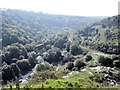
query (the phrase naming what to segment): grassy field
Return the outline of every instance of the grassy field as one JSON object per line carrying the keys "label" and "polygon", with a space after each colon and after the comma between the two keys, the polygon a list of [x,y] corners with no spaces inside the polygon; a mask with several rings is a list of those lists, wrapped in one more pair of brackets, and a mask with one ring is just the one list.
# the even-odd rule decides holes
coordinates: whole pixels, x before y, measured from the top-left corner
{"label": "grassy field", "polygon": [[[30,89],[39,88],[84,88],[88,89],[97,88],[97,90],[101,89],[102,88],[104,90],[104,89],[111,90],[111,89],[120,90],[120,86],[119,85],[117,86],[104,86],[94,80],[96,79],[96,80],[100,79],[100,76],[101,78],[103,74],[101,73],[95,73],[94,70],[90,70],[86,68],[88,70],[84,72],[72,71],[73,73],[71,75],[70,74],[68,78],[62,79],[64,78],[58,79],[46,79],[46,80],[42,82],[38,81],[37,80],[39,76],[39,75],[35,77],[34,76],[34,80],[32,79],[33,80],[32,83],[20,84],[20,88],[32,88]],[[2,88],[10,88],[10,85],[7,85]],[[14,84],[12,84],[12,88],[16,88],[16,85]],[[89,73],[90,72],[91,72],[95,75],[94,76]],[[93,80],[89,78],[91,78],[92,76]],[[106,69],[102,70],[103,71]]]}
{"label": "grassy field", "polygon": [[92,76],[87,72],[84,72],[80,73],[75,71],[74,73],[67,78],[65,79],[47,79],[44,83],[40,84],[42,83],[33,84],[29,87],[34,88],[44,88],[42,87],[47,88],[93,88],[101,86],[99,84],[95,82],[90,80],[90,79],[88,78]]}

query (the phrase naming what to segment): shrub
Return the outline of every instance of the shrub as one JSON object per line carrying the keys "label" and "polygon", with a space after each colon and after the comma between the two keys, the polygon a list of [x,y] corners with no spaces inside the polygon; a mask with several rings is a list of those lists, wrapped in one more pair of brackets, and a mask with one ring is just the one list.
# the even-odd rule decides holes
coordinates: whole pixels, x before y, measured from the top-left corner
{"label": "shrub", "polygon": [[51,68],[49,67],[51,67],[49,63],[45,62],[38,64],[36,64],[35,69],[35,71],[41,71],[46,70]]}
{"label": "shrub", "polygon": [[102,28],[106,28],[106,25],[104,24],[102,24]]}
{"label": "shrub", "polygon": [[21,60],[26,58],[22,55],[20,55],[19,58]]}
{"label": "shrub", "polygon": [[9,52],[5,52],[2,56],[2,61],[8,63],[6,64],[11,64],[12,62],[12,58],[14,57],[11,57]]}
{"label": "shrub", "polygon": [[43,58],[41,56],[37,56],[36,61],[37,63],[41,63],[44,62]]}
{"label": "shrub", "polygon": [[62,57],[60,50],[61,49],[55,48],[51,48],[53,49],[50,49],[44,54],[43,59],[48,62],[51,63],[53,63],[61,61]]}
{"label": "shrub", "polygon": [[18,66],[22,72],[25,72],[31,69],[30,66],[31,68],[30,64],[27,59],[22,59],[24,60],[19,60],[17,63]]}
{"label": "shrub", "polygon": [[65,44],[66,40],[62,39],[58,39],[54,44],[54,48],[55,47],[62,49],[65,48]]}
{"label": "shrub", "polygon": [[114,60],[118,60],[120,58],[118,56],[114,55],[112,55],[111,59]]}
{"label": "shrub", "polygon": [[2,78],[5,83],[7,82],[5,81],[9,81],[15,78],[14,73],[14,71],[13,71],[11,66],[9,65],[4,65],[2,68]]}
{"label": "shrub", "polygon": [[12,63],[15,63],[19,60],[17,58],[13,58],[12,61]]}
{"label": "shrub", "polygon": [[70,48],[70,53],[73,55],[78,55],[83,53],[83,50],[77,45],[71,45]]}
{"label": "shrub", "polygon": [[85,59],[87,61],[88,61],[92,60],[92,56],[91,55],[87,55]]}
{"label": "shrub", "polygon": [[73,60],[74,59],[73,55],[72,55],[68,53],[63,57],[63,63],[65,63]]}
{"label": "shrub", "polygon": [[120,68],[120,60],[116,60],[115,62],[114,60],[114,66],[118,68]]}
{"label": "shrub", "polygon": [[37,55],[36,52],[33,51],[29,54],[35,59],[36,59]]}
{"label": "shrub", "polygon": [[35,69],[35,71],[41,71],[46,69],[44,65],[42,64],[36,64]]}
{"label": "shrub", "polygon": [[51,49],[52,46],[50,45],[46,45],[45,49],[47,50]]}
{"label": "shrub", "polygon": [[30,64],[31,68],[35,68],[34,67],[36,63],[35,59],[31,56],[28,57],[28,61]]}
{"label": "shrub", "polygon": [[13,58],[18,58],[20,53],[19,50],[20,49],[16,46],[8,46],[7,49],[9,52],[9,56],[11,57],[8,57],[12,59]]}
{"label": "shrub", "polygon": [[98,58],[99,63],[103,66],[112,67],[113,65],[113,60],[107,57],[101,56]]}
{"label": "shrub", "polygon": [[11,66],[11,67],[13,70],[16,77],[19,77],[20,71],[20,70],[16,63],[12,63]]}
{"label": "shrub", "polygon": [[75,60],[74,65],[76,67],[79,69],[82,67],[84,67],[86,65],[83,61],[79,60]]}
{"label": "shrub", "polygon": [[71,69],[75,66],[74,65],[72,62],[68,62],[66,68],[70,70],[73,70]]}

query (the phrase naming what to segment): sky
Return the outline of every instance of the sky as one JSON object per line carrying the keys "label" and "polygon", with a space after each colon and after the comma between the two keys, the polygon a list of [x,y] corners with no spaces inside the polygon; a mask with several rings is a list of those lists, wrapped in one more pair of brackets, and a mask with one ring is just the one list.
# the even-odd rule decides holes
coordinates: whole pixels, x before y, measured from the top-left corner
{"label": "sky", "polygon": [[85,16],[110,16],[117,15],[118,13],[118,3],[120,0],[0,0],[0,8],[15,9],[31,11],[39,12],[42,11],[44,13],[55,14],[68,15]]}

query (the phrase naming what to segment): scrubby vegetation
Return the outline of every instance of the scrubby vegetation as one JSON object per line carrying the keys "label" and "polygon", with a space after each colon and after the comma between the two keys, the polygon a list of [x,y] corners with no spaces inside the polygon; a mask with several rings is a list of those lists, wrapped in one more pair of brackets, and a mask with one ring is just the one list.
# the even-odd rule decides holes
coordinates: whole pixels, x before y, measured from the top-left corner
{"label": "scrubby vegetation", "polygon": [[[0,23],[2,22],[2,50],[0,50],[0,58],[2,58],[2,84],[6,89],[8,84],[11,87],[21,87],[28,88],[26,87],[35,88],[95,88],[110,87],[108,86],[115,87],[119,87],[120,83],[120,68],[119,45],[118,38],[119,40],[118,27],[119,23],[118,22],[119,16],[115,16],[111,17],[101,20],[101,18],[89,17],[68,16],[58,15],[53,15],[16,10],[0,10],[2,13],[2,17],[3,19]],[[32,70],[32,74],[28,75],[28,77],[22,80],[24,76],[30,73]]]}

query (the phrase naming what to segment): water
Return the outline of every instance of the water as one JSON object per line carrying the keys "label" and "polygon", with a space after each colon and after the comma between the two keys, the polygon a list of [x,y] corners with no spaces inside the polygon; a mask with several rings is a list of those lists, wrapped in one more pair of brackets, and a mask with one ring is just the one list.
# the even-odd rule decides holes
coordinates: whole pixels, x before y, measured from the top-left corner
{"label": "water", "polygon": [[35,74],[31,71],[30,71],[26,74],[21,76],[21,79],[18,81],[21,83],[27,83],[29,78],[33,76]]}
{"label": "water", "polygon": [[57,66],[56,70],[57,72],[60,66],[61,66],[62,62],[59,62]]}

